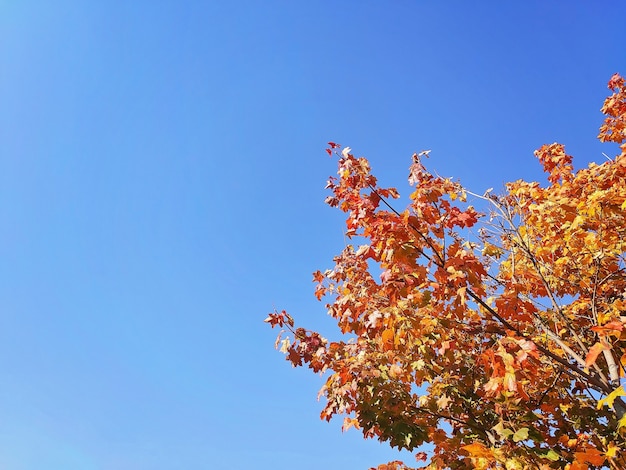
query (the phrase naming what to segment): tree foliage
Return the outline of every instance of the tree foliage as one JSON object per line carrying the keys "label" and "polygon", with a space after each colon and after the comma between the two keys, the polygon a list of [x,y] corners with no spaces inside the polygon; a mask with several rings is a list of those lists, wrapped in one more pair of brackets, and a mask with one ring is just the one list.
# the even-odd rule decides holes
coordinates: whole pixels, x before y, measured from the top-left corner
{"label": "tree foliage", "polygon": [[[623,78],[615,74],[608,83],[612,93],[601,108],[606,117],[598,139],[620,144],[621,155],[576,171],[562,144],[543,145],[535,154],[547,175],[548,185],[520,180],[507,184],[502,195],[472,193],[458,182],[429,172],[423,162],[429,151],[414,155],[408,180],[413,187],[408,207],[400,213],[389,201],[400,197],[396,189],[379,187],[367,161],[332,142],[327,152],[339,155],[339,175],[327,183],[331,193],[326,202],[347,214],[347,236],[361,243],[356,247],[349,245],[334,259],[334,269],[313,273],[316,297],[328,301],[326,308],[347,339],[331,342],[317,333],[297,326],[286,311],[271,313],[265,321],[283,329],[276,343],[294,366],[306,366],[328,377],[320,393],[327,399],[321,418],[344,415],[344,428],[357,427],[365,435],[417,453],[416,459],[433,469],[497,468],[516,469],[549,469],[626,468],[626,391],[621,383],[625,376],[626,354],[626,87]],[[410,468],[398,461],[378,466],[378,470]],[[433,445],[424,452],[420,447],[427,442]]]}

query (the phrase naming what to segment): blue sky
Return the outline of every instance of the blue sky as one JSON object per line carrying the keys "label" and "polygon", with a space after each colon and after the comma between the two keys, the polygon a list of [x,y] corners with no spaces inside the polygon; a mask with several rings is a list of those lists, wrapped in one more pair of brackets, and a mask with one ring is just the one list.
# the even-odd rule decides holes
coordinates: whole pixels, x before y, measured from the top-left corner
{"label": "blue sky", "polygon": [[273,347],[275,334],[262,320],[274,307],[291,311],[301,324],[337,336],[314,292],[310,272],[331,267],[332,257],[344,246],[342,215],[324,205],[324,183],[337,164],[324,153],[326,141],[336,141],[369,158],[381,183],[405,191],[411,153],[432,148],[429,165],[443,175],[456,176],[477,192],[520,178],[545,180],[531,152],[542,144],[561,141],[580,167],[615,151],[595,141],[608,79],[614,72],[626,73],[626,6],[622,1],[580,2],[273,1],[59,1],[0,0],[0,435],[0,467],[13,470],[240,469],[365,469],[398,457],[393,450],[319,420],[321,378],[292,368]]}

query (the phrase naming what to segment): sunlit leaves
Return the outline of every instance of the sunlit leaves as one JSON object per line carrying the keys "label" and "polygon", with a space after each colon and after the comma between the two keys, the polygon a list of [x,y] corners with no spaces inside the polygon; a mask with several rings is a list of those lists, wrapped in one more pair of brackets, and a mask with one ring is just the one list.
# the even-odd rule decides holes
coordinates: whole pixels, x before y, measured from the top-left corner
{"label": "sunlit leaves", "polygon": [[[547,183],[517,181],[507,184],[505,194],[495,195],[492,189],[475,194],[456,181],[430,172],[422,162],[430,151],[414,154],[409,171],[410,191],[407,208],[401,211],[391,203],[400,196],[396,189],[380,187],[366,158],[354,156],[350,148],[330,142],[327,153],[338,157],[338,176],[329,178],[327,203],[346,213],[346,237],[355,241],[335,257],[332,269],[314,272],[315,296],[324,301],[344,340],[330,341],[315,332],[297,327],[287,312],[272,312],[265,321],[282,330],[276,344],[294,366],[306,366],[326,376],[320,395],[326,399],[321,419],[344,415],[344,428],[357,427],[363,434],[415,452],[418,460],[430,459],[430,468],[588,469],[610,464],[615,469],[626,468],[622,449],[626,448],[626,394],[620,382],[626,374],[626,145],[626,90],[623,78],[614,75],[608,85],[614,94],[603,103],[606,116],[599,140],[622,143],[622,155],[575,171],[572,158],[561,144],[544,145],[534,153],[547,174]],[[392,462],[377,469],[409,469],[400,462]],[[419,447],[430,442],[428,455]]]}
{"label": "sunlit leaves", "polygon": [[[607,87],[614,92],[611,96],[606,99],[601,110],[608,117],[600,129],[599,139],[602,141],[609,141],[618,143],[622,143],[626,141],[626,87],[624,78],[617,74],[611,77]],[[626,148],[622,144],[622,151]]]}
{"label": "sunlit leaves", "polygon": [[575,455],[576,461],[583,464],[587,464],[595,466],[601,466],[605,460],[605,456],[597,449],[593,448],[589,448],[581,452],[576,452]]}

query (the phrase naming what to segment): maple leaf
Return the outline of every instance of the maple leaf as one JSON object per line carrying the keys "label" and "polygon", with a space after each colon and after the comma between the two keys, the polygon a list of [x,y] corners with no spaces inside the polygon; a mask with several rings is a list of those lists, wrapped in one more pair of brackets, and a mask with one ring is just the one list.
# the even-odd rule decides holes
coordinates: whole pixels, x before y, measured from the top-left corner
{"label": "maple leaf", "polygon": [[344,417],[344,422],[342,426],[342,431],[344,432],[351,428],[352,427],[356,427],[354,428],[359,429],[359,424],[357,419],[352,417]]}
{"label": "maple leaf", "polygon": [[493,456],[493,451],[485,446],[485,445],[479,442],[474,442],[474,443],[460,447],[465,451],[471,456],[474,457],[485,458],[489,458]]}
{"label": "maple leaf", "polygon": [[597,407],[599,409],[605,405],[611,408],[613,408],[614,401],[619,397],[626,396],[626,392],[621,384],[619,387],[614,390],[608,395],[605,398],[598,400]]}
{"label": "maple leaf", "polygon": [[608,458],[612,458],[616,456],[618,451],[620,450],[618,446],[617,447],[613,442],[609,443],[605,456]]}
{"label": "maple leaf", "polygon": [[602,465],[605,460],[605,456],[597,449],[593,448],[589,448],[583,452],[579,452],[575,453],[576,460],[581,463],[587,463],[591,465],[598,466]]}
{"label": "maple leaf", "polygon": [[335,149],[339,147],[340,147],[340,145],[336,143],[332,142],[328,142],[328,146],[330,147],[325,149],[325,150],[327,154],[331,157],[332,157],[333,151]]}
{"label": "maple leaf", "polygon": [[596,361],[598,356],[602,351],[610,349],[610,346],[604,342],[601,341],[596,343],[590,348],[588,353],[585,359],[585,366],[588,367],[592,366]]}
{"label": "maple leaf", "polygon": [[529,435],[529,429],[527,428],[521,428],[513,434],[512,438],[514,442],[519,442],[528,439]]}
{"label": "maple leaf", "polygon": [[451,401],[450,398],[445,395],[443,395],[443,396],[437,399],[436,403],[439,409],[446,409]]}
{"label": "maple leaf", "polygon": [[391,329],[387,329],[382,332],[381,337],[383,345],[384,350],[393,349],[394,343],[394,337],[395,339],[394,331]]}
{"label": "maple leaf", "polygon": [[375,310],[375,311],[368,315],[365,325],[369,328],[376,328],[379,322],[379,320],[383,318],[383,315],[377,310]]}

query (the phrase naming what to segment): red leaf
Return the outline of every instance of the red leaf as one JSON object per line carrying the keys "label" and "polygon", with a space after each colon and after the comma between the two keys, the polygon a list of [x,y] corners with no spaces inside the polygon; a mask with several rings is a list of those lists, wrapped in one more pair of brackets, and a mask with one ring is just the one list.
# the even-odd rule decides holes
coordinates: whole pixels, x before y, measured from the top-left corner
{"label": "red leaf", "polygon": [[294,347],[290,348],[287,356],[287,360],[291,362],[294,367],[301,366],[302,364],[302,357],[293,348]]}

